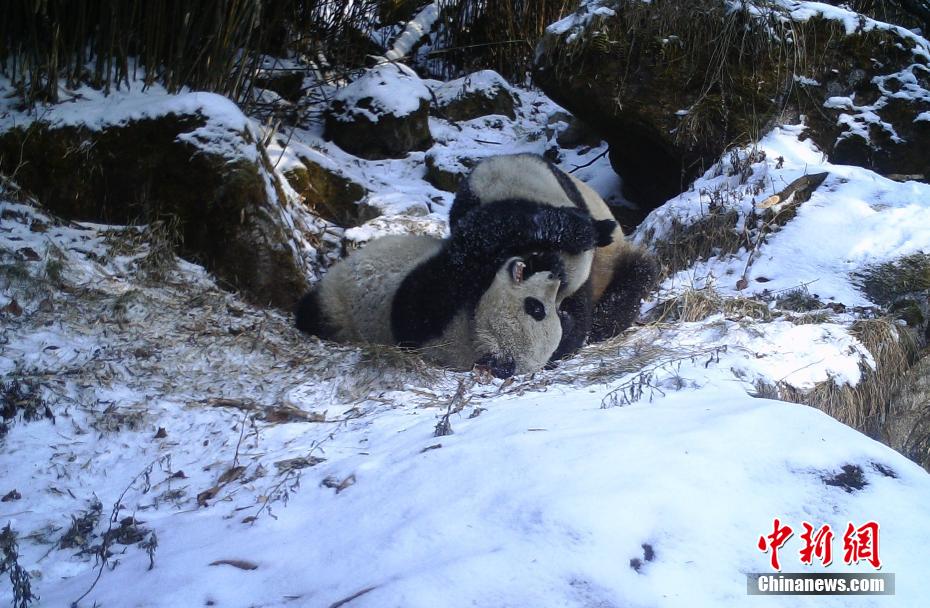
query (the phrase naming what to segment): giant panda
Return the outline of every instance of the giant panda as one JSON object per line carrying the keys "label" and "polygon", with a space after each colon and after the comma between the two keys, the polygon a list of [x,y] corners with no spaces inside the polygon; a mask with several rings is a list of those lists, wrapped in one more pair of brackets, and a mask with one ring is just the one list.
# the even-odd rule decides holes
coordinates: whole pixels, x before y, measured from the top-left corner
{"label": "giant panda", "polygon": [[561,341],[562,330],[555,300],[565,278],[561,251],[577,256],[593,249],[598,239],[590,216],[578,209],[538,208],[523,211],[524,222],[514,223],[492,203],[461,221],[455,234],[446,239],[410,235],[382,237],[357,250],[331,268],[322,279],[297,305],[296,327],[318,337],[340,341],[390,344],[419,349],[425,356],[450,367],[467,370],[478,364],[500,378],[536,371],[545,365]]}
{"label": "giant panda", "polygon": [[586,184],[559,169],[543,157],[532,154],[491,156],[478,164],[460,186],[449,214],[450,231],[454,235],[474,212],[492,205],[516,223],[526,222],[526,213],[543,208],[576,208],[590,214],[596,227],[598,248],[577,253],[562,250],[566,279],[557,297],[564,337],[551,358],[556,360],[576,352],[586,340],[601,341],[617,335],[632,324],[639,312],[640,300],[657,278],[657,264],[652,255],[628,241],[602,198]]}

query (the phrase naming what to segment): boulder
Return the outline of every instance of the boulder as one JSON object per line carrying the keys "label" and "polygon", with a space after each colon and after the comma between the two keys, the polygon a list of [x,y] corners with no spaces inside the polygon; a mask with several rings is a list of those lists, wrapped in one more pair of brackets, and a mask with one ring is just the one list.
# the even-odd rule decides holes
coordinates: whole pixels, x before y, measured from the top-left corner
{"label": "boulder", "polygon": [[292,188],[301,196],[305,205],[316,215],[343,228],[353,228],[381,215],[378,209],[363,202],[368,193],[365,188],[334,169],[312,160],[306,156],[299,155],[300,165],[289,168],[283,172]]}
{"label": "boulder", "polygon": [[504,115],[512,119],[515,118],[515,93],[504,78],[492,70],[483,70],[445,83],[433,89],[436,101],[433,111],[436,115],[451,121],[463,121],[489,115]]}
{"label": "boulder", "polygon": [[599,133],[574,116],[559,110],[550,116],[545,129],[545,133],[548,140],[555,139],[560,149],[575,149],[584,147],[593,148],[598,146],[604,141]]}
{"label": "boulder", "polygon": [[254,80],[253,84],[257,87],[275,92],[283,99],[293,103],[298,101],[303,94],[304,90],[304,81],[305,73],[303,70],[281,69],[271,69],[269,70],[263,70]]}
{"label": "boulder", "polygon": [[[249,130],[247,122],[232,102],[218,96],[199,93],[199,99],[221,116],[217,118],[203,108],[183,113],[148,114],[96,124],[90,117],[77,124],[63,124],[53,118],[0,134],[0,170],[15,174],[19,184],[52,212],[67,219],[112,224],[148,223],[166,219],[179,228],[180,255],[205,267],[223,283],[242,292],[251,302],[290,310],[297,296],[306,289],[312,269],[303,252],[312,250],[297,227],[307,225],[308,217],[298,217],[274,177],[266,157]],[[198,107],[184,97],[168,103]],[[239,119],[233,124],[222,122],[231,115]]]}
{"label": "boulder", "polygon": [[364,72],[360,77],[337,93],[325,115],[325,136],[348,153],[367,159],[403,158],[410,151],[427,149],[434,143],[428,125],[430,97],[429,90],[412,70],[398,62],[376,66]]}
{"label": "boulder", "polygon": [[812,2],[795,2],[791,6],[751,0],[737,4],[723,0],[698,0],[688,3],[593,0],[584,3],[577,13],[549,27],[538,48],[534,80],[549,96],[605,136],[611,144],[611,163],[624,180],[626,198],[654,207],[682,191],[730,147],[747,143],[787,116],[804,117],[810,138],[836,162],[857,164],[886,174],[927,175],[930,171],[930,54],[927,42],[907,30],[879,22],[846,10]]}
{"label": "boulder", "polygon": [[438,189],[450,192],[456,192],[461,181],[484,156],[472,156],[458,153],[448,148],[441,146],[436,146],[425,155],[426,174],[424,179]]}

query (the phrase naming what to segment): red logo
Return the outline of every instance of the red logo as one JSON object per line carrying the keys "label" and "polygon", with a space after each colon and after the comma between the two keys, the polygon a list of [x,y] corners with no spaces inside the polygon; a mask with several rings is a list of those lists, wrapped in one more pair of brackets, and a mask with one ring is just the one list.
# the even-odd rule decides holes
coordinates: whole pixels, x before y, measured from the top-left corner
{"label": "red logo", "polygon": [[760,536],[758,543],[758,548],[765,553],[771,551],[771,565],[774,570],[780,571],[780,567],[778,557],[778,551],[787,541],[793,534],[792,528],[786,525],[782,527],[778,518],[774,518],[773,533],[766,536]]}
{"label": "red logo", "polygon": [[[850,521],[843,537],[843,562],[848,565],[857,564],[861,561],[867,561],[876,569],[881,569],[881,561],[879,555],[879,523],[870,521],[856,528]],[[803,531],[800,536],[803,545],[799,552],[800,562],[805,565],[813,565],[815,557],[824,567],[832,563],[832,546],[834,535],[829,524],[825,524],[818,529],[808,522],[802,522]],[[781,570],[778,552],[794,534],[794,530],[787,524],[783,524],[778,518],[774,518],[772,533],[760,536],[757,545],[758,549],[764,553],[770,553],[771,566],[776,572]]]}
{"label": "red logo", "polygon": [[801,538],[804,543],[804,547],[800,551],[800,560],[802,564],[812,565],[814,555],[825,566],[829,565],[832,561],[832,547],[833,533],[828,523],[824,525],[814,534],[814,527],[807,522],[801,522],[805,530],[801,535]]}
{"label": "red logo", "polygon": [[870,521],[857,528],[854,527],[853,523],[849,522],[843,538],[844,546],[844,563],[849,564],[857,563],[861,560],[867,561],[876,569],[880,569],[881,563],[879,556],[879,523]]}

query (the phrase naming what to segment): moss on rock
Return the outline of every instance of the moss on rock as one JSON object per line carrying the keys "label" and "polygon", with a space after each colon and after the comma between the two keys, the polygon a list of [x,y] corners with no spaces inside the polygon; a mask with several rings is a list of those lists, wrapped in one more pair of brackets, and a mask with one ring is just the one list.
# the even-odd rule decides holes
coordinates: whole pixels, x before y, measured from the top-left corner
{"label": "moss on rock", "polygon": [[299,158],[302,164],[283,172],[289,183],[302,197],[304,203],[314,214],[343,228],[356,227],[382,214],[378,209],[361,201],[369,194],[364,187],[348,178],[303,156]]}
{"label": "moss on rock", "polygon": [[206,121],[198,115],[171,115],[137,120],[96,131],[80,127],[55,127],[38,121],[27,129],[14,129],[0,135],[0,170],[15,174],[17,182],[51,211],[68,219],[115,224],[149,223],[170,218],[180,230],[179,254],[208,268],[223,284],[243,291],[251,301],[290,309],[296,296],[307,287],[305,274],[289,245],[289,238],[275,218],[280,217],[275,207],[286,204],[276,196],[272,201],[258,152],[248,133],[235,134],[244,150],[251,149],[260,160],[256,162],[243,157],[233,159],[201,149],[178,137],[202,127]]}
{"label": "moss on rock", "polygon": [[[750,1],[737,6],[723,0],[699,0],[687,3],[618,0],[604,3],[614,11],[589,14],[584,24],[548,32],[539,44],[534,79],[549,96],[603,134],[611,144],[611,163],[624,180],[627,198],[654,207],[680,192],[729,148],[755,140],[778,121],[805,114],[810,138],[835,161],[857,164],[885,173],[928,175],[930,171],[930,121],[914,121],[929,99],[930,63],[913,39],[899,29],[876,27],[863,18],[855,31],[847,32],[845,21],[817,16],[804,20],[771,3]],[[893,87],[908,87],[907,95]],[[840,100],[850,98],[848,108]]]}
{"label": "moss on rock", "polygon": [[428,124],[430,103],[426,100],[421,100],[417,110],[401,117],[390,113],[381,113],[375,121],[369,116],[372,112],[365,111],[373,108],[371,100],[363,98],[356,103],[356,108],[363,111],[354,111],[339,100],[334,101],[330,110],[326,115],[325,128],[326,137],[351,154],[370,160],[405,157],[409,152],[426,150],[434,143]]}

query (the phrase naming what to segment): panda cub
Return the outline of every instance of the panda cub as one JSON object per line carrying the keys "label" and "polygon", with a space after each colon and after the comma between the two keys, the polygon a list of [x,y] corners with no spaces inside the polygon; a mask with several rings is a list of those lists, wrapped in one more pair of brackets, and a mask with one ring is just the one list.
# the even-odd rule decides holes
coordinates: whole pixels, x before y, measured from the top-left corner
{"label": "panda cub", "polygon": [[492,156],[478,164],[461,185],[450,211],[450,229],[453,237],[474,212],[493,206],[515,223],[527,222],[527,214],[553,208],[582,210],[593,218],[597,234],[597,249],[578,252],[560,251],[567,278],[557,297],[563,333],[562,340],[551,359],[555,360],[576,352],[587,340],[600,341],[615,336],[631,325],[639,313],[640,301],[654,283],[657,275],[657,264],[652,256],[627,240],[604,200],[586,184],[559,169],[541,156],[530,154]]}
{"label": "panda cub", "polygon": [[557,310],[557,295],[566,277],[561,251],[575,256],[594,249],[598,238],[590,215],[577,209],[555,207],[523,209],[521,224],[513,222],[492,203],[461,221],[455,235],[445,240],[422,236],[389,236],[376,239],[333,266],[316,286],[299,302],[295,318],[298,329],[325,339],[395,345],[420,349],[425,356],[456,369],[468,370],[476,365],[487,367],[497,378],[539,370],[546,364],[562,339],[562,327]]}

